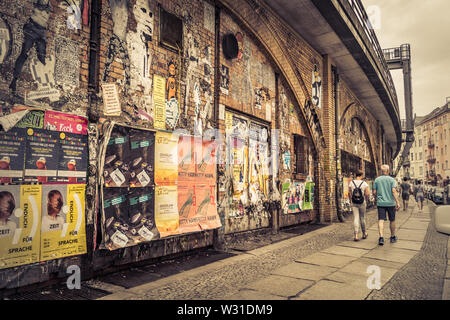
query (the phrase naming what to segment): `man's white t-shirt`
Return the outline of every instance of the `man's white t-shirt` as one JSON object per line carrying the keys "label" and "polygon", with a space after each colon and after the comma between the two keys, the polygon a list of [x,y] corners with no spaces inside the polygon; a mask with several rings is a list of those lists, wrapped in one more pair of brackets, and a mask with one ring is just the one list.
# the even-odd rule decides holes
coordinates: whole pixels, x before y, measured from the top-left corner
{"label": "man's white t-shirt", "polygon": [[42,218],[42,224],[41,228],[42,232],[48,232],[58,230],[62,230],[63,228],[64,222],[65,224],[63,217],[59,216],[59,215],[54,219],[47,215]]}
{"label": "man's white t-shirt", "polygon": [[353,180],[349,183],[349,187],[351,191],[350,195],[349,193],[350,200],[352,197],[353,192],[358,186],[361,190],[363,195],[367,194],[366,193],[365,190],[370,187],[369,186],[364,180]]}

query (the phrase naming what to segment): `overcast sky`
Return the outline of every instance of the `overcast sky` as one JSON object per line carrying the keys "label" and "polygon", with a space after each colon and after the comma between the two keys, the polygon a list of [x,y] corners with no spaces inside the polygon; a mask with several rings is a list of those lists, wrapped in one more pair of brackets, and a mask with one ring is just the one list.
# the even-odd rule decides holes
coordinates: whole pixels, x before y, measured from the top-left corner
{"label": "overcast sky", "polygon": [[[446,97],[450,97],[450,0],[362,0],[367,12],[373,19],[377,19],[375,7],[370,8],[370,6],[378,6],[380,14],[379,24],[373,27],[381,27],[375,30],[382,49],[397,47],[406,43],[411,44],[413,101],[413,112],[419,116],[426,115],[436,108],[443,106],[446,102]],[[391,71],[395,84],[402,118],[404,118],[404,104],[403,75],[401,70]]]}

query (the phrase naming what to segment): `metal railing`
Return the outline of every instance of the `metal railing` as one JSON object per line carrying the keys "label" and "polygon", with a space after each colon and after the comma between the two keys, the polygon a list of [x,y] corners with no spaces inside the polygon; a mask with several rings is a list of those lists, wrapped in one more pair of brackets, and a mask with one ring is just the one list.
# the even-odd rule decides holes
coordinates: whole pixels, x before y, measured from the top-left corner
{"label": "metal railing", "polygon": [[397,110],[395,111],[399,112],[398,101],[395,86],[387,62],[386,62],[384,53],[381,48],[374,30],[370,23],[370,20],[365,10],[361,0],[339,0],[347,2],[350,5],[357,17],[360,25],[363,29],[370,43],[371,47],[375,53],[381,66],[381,72],[388,87],[391,95],[394,101],[394,104]]}

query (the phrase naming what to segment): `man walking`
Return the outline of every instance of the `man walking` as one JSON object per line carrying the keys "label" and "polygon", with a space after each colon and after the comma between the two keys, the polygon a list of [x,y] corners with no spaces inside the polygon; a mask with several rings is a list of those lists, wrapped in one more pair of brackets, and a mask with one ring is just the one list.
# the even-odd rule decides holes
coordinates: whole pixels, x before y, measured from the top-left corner
{"label": "man walking", "polygon": [[366,231],[366,222],[365,218],[366,210],[366,198],[368,199],[370,195],[369,190],[369,186],[363,179],[363,172],[356,172],[356,179],[352,180],[348,186],[349,190],[349,199],[352,204],[352,208],[354,216],[354,241],[359,241],[359,226],[361,226],[362,235],[362,239],[366,239],[368,235]]}
{"label": "man walking", "polygon": [[406,211],[408,208],[408,204],[411,191],[411,187],[409,183],[407,182],[408,180],[407,176],[406,178],[405,176],[403,180],[404,182],[400,185],[401,189],[401,193],[403,202],[403,211]]}
{"label": "man walking", "polygon": [[390,240],[391,244],[399,240],[395,234],[395,212],[400,208],[395,179],[389,176],[390,169],[388,165],[381,165],[381,171],[382,175],[377,178],[374,182],[373,189],[373,193],[377,200],[378,215],[379,245],[384,245],[383,229],[384,223],[387,219],[386,214],[388,215],[390,223],[390,229],[391,235]]}

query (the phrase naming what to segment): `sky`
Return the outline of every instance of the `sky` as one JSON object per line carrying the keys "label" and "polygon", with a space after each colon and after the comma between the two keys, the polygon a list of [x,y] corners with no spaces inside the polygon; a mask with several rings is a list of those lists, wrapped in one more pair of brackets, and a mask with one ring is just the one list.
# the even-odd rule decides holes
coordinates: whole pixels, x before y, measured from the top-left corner
{"label": "sky", "polygon": [[[378,40],[382,49],[393,48],[407,43],[411,44],[411,60],[413,100],[413,112],[418,116],[423,116],[446,103],[446,98],[450,96],[450,0],[362,0],[370,19],[373,23]],[[404,104],[403,75],[402,70],[393,70],[392,74],[398,96],[401,118],[405,118]]]}

